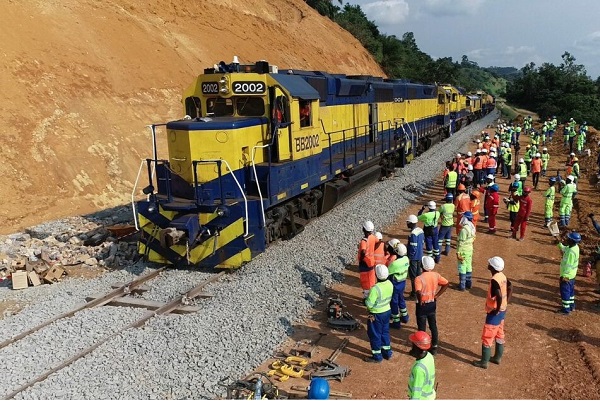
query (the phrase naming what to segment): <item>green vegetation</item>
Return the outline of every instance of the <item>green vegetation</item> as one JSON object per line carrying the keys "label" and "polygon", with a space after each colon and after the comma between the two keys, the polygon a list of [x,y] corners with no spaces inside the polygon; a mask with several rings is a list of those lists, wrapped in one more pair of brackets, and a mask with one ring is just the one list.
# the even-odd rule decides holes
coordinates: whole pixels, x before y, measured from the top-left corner
{"label": "green vegetation", "polygon": [[519,113],[513,108],[507,105],[505,102],[501,101],[497,101],[496,106],[497,109],[500,110],[502,119],[511,121],[515,119],[518,115]]}
{"label": "green vegetation", "polygon": [[506,97],[509,103],[537,112],[542,120],[555,115],[559,121],[565,121],[572,117],[578,122],[585,120],[593,126],[600,126],[600,78],[595,81],[588,77],[584,66],[575,64],[575,57],[566,51],[562,56],[563,61],[558,67],[550,63],[545,63],[540,67],[536,67],[534,63],[530,63],[521,69],[521,76],[508,84]]}
{"label": "green vegetation", "polygon": [[[497,67],[481,68],[464,54],[460,62],[454,62],[451,57],[445,57],[435,60],[420,50],[412,32],[405,33],[401,38],[381,33],[374,22],[370,21],[358,5],[343,4],[343,0],[305,0],[307,4],[334,21],[354,35],[373,56],[390,78],[401,78],[419,82],[429,82],[450,83],[470,91],[483,90],[498,97],[505,97],[509,103],[537,113],[543,120],[555,114],[560,121],[565,121],[572,117],[579,122],[585,120],[595,126],[600,126],[600,77],[595,81],[588,77],[584,66],[575,64],[575,57],[566,51],[562,56],[563,62],[558,66],[545,62],[540,68],[531,62],[520,70],[512,67]],[[507,118],[513,119],[517,114],[515,110],[499,101],[499,107]]]}
{"label": "green vegetation", "polygon": [[355,36],[372,55],[389,77],[407,79],[417,82],[427,82],[450,83],[470,91],[483,90],[496,96],[504,95],[506,88],[506,78],[501,74],[513,72],[509,67],[507,72],[498,67],[491,71],[480,67],[474,62],[468,60],[467,56],[463,56],[461,62],[454,62],[451,57],[446,57],[435,59],[420,50],[412,32],[405,33],[402,38],[381,33],[374,22],[370,21],[358,5],[345,4],[342,8],[336,4],[342,4],[342,0],[305,0],[307,4],[311,6],[321,14],[330,18]]}

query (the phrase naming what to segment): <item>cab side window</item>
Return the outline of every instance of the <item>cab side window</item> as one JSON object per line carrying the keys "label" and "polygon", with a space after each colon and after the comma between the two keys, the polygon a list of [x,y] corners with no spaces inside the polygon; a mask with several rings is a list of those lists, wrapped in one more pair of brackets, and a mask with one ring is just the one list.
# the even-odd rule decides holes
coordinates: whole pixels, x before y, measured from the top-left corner
{"label": "cab side window", "polygon": [[300,127],[307,127],[312,125],[311,120],[311,108],[310,101],[302,100],[299,102],[300,122]]}

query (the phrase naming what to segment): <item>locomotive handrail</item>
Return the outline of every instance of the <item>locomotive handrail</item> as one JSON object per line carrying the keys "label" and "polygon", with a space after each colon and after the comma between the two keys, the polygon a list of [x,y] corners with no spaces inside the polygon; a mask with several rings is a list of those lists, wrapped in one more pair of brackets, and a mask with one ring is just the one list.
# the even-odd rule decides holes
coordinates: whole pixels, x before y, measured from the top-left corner
{"label": "locomotive handrail", "polygon": [[264,203],[261,188],[260,190],[260,185],[257,174],[255,163],[255,156],[256,150],[257,148],[261,148],[263,149],[272,145],[268,144],[266,145],[255,145],[253,148],[251,161],[254,174],[257,186],[259,196],[261,200],[261,213],[263,225],[263,227],[266,227],[266,219],[264,211]]}
{"label": "locomotive handrail", "polygon": [[[205,159],[201,160],[195,160],[191,162],[208,163],[212,162],[217,164],[224,163],[229,171],[230,171],[231,175],[239,189],[242,196],[244,200],[245,214],[245,232],[244,237],[248,236],[249,231],[248,204],[247,198],[238,180],[230,166],[228,162],[224,159]],[[219,172],[220,174],[220,167]]]}
{"label": "locomotive handrail", "polygon": [[[214,163],[211,161],[198,161],[194,160],[192,161],[194,180],[194,199],[196,203],[199,201],[197,191],[198,185],[197,164],[205,164]],[[222,179],[221,162],[217,161],[216,163],[218,170],[219,187],[220,191],[220,197],[221,205],[225,205],[225,200],[223,190]]]}
{"label": "locomotive handrail", "polygon": [[141,171],[144,165],[145,160],[141,159],[140,167],[139,168],[133,188],[132,192],[131,197],[132,210],[134,219],[134,224],[137,232],[139,229],[135,204],[135,195],[137,188],[137,187],[141,173]]}

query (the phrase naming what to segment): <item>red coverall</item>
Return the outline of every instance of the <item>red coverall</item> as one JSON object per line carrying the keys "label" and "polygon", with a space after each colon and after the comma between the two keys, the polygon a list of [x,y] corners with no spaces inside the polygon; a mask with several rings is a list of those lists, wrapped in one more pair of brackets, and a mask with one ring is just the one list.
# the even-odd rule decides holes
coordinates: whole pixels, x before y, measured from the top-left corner
{"label": "red coverall", "polygon": [[519,201],[520,204],[515,223],[512,229],[512,237],[516,238],[517,231],[519,231],[520,226],[520,239],[524,239],[525,233],[527,226],[527,221],[531,213],[532,209],[532,200],[528,193],[521,196],[513,196],[514,199]]}
{"label": "red coverall", "polygon": [[496,231],[496,215],[498,211],[499,205],[499,200],[500,200],[498,192],[487,191],[485,202],[485,208],[488,212],[488,222],[490,231]]}

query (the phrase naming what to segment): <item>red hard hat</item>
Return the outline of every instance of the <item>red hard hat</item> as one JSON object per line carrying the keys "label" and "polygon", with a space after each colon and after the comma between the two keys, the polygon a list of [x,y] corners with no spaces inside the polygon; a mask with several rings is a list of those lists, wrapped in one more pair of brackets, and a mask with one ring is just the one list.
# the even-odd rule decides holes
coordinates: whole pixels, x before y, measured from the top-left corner
{"label": "red hard hat", "polygon": [[525,187],[523,190],[524,193],[530,193],[532,192],[532,188],[530,187]]}
{"label": "red hard hat", "polygon": [[431,338],[429,334],[424,331],[418,331],[408,336],[409,340],[415,345],[419,348],[423,350],[427,350],[431,348]]}
{"label": "red hard hat", "polygon": [[464,184],[459,184],[457,188],[457,190],[462,191],[460,190],[465,191],[466,191],[466,188]]}

